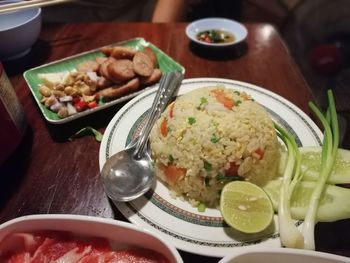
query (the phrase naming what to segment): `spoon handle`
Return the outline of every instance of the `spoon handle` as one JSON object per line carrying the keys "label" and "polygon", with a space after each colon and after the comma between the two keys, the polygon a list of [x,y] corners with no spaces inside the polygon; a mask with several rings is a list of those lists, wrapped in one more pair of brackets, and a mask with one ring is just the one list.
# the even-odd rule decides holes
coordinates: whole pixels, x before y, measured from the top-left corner
{"label": "spoon handle", "polygon": [[151,110],[149,114],[149,117],[143,129],[136,145],[135,154],[136,158],[141,158],[143,152],[151,130],[155,122],[159,117],[164,110],[176,91],[180,85],[183,78],[183,74],[179,72],[171,72],[163,74],[163,75],[160,81],[158,89],[152,105]]}

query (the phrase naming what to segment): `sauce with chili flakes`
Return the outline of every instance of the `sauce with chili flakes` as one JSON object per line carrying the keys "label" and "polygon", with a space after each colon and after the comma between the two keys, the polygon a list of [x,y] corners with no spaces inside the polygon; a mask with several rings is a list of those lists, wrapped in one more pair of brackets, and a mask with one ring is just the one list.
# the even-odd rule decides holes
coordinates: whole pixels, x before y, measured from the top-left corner
{"label": "sauce with chili flakes", "polygon": [[210,29],[212,30],[207,30],[199,32],[197,35],[197,40],[208,43],[232,43],[235,41],[235,37],[232,33],[222,30],[214,29]]}

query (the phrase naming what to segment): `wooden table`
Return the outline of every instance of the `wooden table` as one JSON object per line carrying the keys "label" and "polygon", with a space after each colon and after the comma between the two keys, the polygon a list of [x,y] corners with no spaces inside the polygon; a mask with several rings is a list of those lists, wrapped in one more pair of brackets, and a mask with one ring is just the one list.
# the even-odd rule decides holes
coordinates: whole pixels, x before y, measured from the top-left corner
{"label": "wooden table", "polygon": [[[102,46],[136,37],[142,37],[154,44],[186,68],[185,78],[206,77],[215,77],[231,79],[247,82],[266,88],[288,99],[311,116],[307,102],[313,99],[311,92],[289,52],[287,47],[274,27],[266,24],[246,24],[249,34],[245,43],[230,51],[213,54],[204,52],[193,47],[185,35],[186,23],[161,24],[139,23],[84,23],[80,24],[60,24],[44,25],[39,39],[28,56],[13,62],[4,63],[5,69],[11,80],[26,113],[29,125],[22,143],[16,152],[0,169],[0,223],[22,215],[63,213],[87,215],[126,220],[107,198],[100,183],[98,159],[99,143],[89,136],[71,142],[66,139],[84,126],[92,126],[103,131],[111,119],[123,104],[115,106],[109,109],[72,123],[57,126],[48,124],[42,116],[22,76],[24,70]],[[316,229],[317,249],[343,255],[350,256],[350,244],[347,240],[350,235],[350,224],[348,219],[340,222],[327,224],[318,224]],[[218,262],[217,258],[207,258],[181,252],[185,262]]]}

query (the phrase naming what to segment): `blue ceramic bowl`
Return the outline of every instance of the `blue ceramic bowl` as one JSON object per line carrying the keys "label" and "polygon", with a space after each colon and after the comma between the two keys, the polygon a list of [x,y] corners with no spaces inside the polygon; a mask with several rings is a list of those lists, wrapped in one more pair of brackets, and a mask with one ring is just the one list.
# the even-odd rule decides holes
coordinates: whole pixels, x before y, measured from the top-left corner
{"label": "blue ceramic bowl", "polygon": [[[30,52],[32,46],[36,41],[39,35],[41,28],[41,8],[33,8],[24,10],[0,14],[0,61],[9,60],[21,57],[25,55]],[[12,3],[20,1],[6,0],[4,1],[0,1],[0,5]]]}

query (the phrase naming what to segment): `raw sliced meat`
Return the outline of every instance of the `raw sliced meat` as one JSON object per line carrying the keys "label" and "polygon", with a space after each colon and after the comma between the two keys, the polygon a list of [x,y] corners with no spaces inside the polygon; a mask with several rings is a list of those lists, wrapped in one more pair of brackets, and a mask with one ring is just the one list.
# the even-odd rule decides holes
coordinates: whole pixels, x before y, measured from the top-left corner
{"label": "raw sliced meat", "polygon": [[151,250],[137,248],[129,249],[122,249],[113,251],[108,240],[101,238],[84,238],[75,236],[70,233],[61,231],[45,231],[47,232],[27,233],[19,233],[11,234],[0,242],[0,263],[132,263],[136,262],[143,263],[167,263],[168,261],[163,255],[155,251]]}

